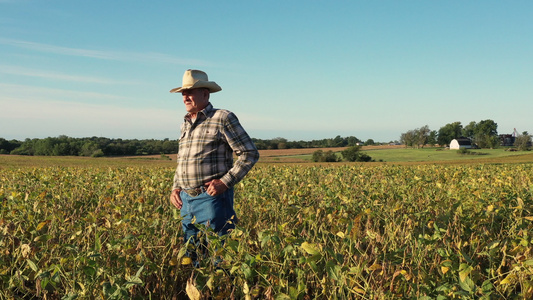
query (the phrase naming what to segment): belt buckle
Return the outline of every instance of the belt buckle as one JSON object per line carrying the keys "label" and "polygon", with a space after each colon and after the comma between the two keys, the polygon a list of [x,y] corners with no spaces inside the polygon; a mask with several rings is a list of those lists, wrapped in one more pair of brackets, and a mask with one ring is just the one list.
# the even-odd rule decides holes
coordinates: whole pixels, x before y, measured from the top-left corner
{"label": "belt buckle", "polygon": [[186,191],[191,197],[195,197],[201,194],[202,193],[203,193],[204,188],[202,187],[198,187],[200,188],[189,189],[191,190],[186,190]]}

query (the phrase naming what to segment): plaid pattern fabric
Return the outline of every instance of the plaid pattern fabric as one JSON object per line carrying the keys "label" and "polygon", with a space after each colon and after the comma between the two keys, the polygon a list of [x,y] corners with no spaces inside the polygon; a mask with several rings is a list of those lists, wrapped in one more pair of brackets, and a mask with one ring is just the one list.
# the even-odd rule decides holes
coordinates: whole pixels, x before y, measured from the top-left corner
{"label": "plaid pattern fabric", "polygon": [[[207,107],[198,113],[196,119],[193,123],[188,113],[181,127],[181,133],[177,158],[177,166],[174,178],[173,188],[189,189],[198,187],[213,179],[219,179],[230,188],[243,179],[259,158],[259,152],[233,112],[221,109],[214,109],[210,102]],[[233,152],[239,157],[233,165]]]}

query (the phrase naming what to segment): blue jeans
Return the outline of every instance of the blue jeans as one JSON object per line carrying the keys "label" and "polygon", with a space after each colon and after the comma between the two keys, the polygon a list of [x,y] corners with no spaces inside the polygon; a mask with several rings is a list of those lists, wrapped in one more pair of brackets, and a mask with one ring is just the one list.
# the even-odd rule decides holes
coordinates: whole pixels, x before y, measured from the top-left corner
{"label": "blue jeans", "polygon": [[[191,237],[195,237],[199,231],[195,224],[203,224],[213,229],[219,236],[227,234],[229,230],[234,229],[237,221],[236,215],[233,207],[234,199],[234,191],[231,187],[222,194],[215,196],[210,196],[205,192],[195,197],[193,197],[183,191],[180,192],[180,196],[183,203],[180,214],[182,218],[182,227],[184,232],[185,242],[189,241]],[[194,224],[192,224],[193,218],[195,218]]]}

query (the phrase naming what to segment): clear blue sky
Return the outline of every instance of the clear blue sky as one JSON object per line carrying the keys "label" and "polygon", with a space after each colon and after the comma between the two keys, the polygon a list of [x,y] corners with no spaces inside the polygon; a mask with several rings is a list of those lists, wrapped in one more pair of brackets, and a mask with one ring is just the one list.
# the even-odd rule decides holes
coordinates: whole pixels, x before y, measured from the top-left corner
{"label": "clear blue sky", "polygon": [[214,106],[234,111],[252,137],[266,139],[282,137],[292,140],[307,140],[350,136],[384,142],[399,139],[401,133],[427,125],[433,130],[457,121],[465,125],[472,121],[491,119],[498,123],[498,133],[512,133],[513,129],[533,133],[533,1],[309,1],[146,1],[0,0],[0,137],[19,139],[66,135],[74,137],[100,136],[118,138],[177,138],[184,111],[181,95],[168,93],[170,89],[180,86],[183,73],[188,68],[202,69],[224,89],[210,98]]}

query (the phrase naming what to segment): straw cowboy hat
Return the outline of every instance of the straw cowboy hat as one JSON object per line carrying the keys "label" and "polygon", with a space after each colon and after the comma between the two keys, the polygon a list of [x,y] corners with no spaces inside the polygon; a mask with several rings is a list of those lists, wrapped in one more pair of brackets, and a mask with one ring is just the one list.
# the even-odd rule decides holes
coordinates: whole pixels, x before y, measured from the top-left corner
{"label": "straw cowboy hat", "polygon": [[195,70],[189,69],[184,72],[182,83],[182,86],[174,89],[170,90],[171,93],[178,93],[184,90],[200,88],[208,88],[211,94],[219,91],[221,91],[221,87],[213,81],[208,81],[208,77],[206,73],[199,70]]}

